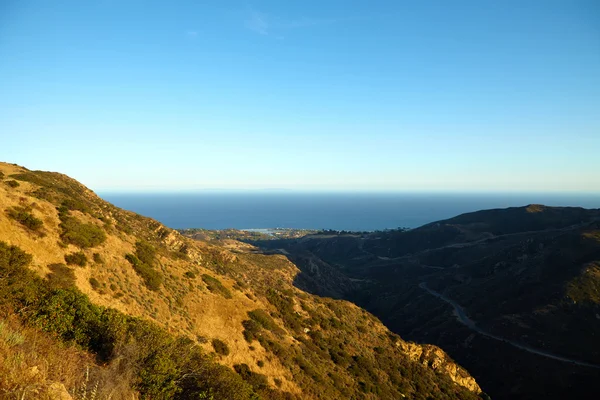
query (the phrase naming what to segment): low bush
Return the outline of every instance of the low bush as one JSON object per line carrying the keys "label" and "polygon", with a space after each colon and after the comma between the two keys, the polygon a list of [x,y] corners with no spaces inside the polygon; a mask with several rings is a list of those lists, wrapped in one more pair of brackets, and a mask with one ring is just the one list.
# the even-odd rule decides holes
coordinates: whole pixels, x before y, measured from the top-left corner
{"label": "low bush", "polygon": [[20,186],[19,182],[18,182],[15,180],[8,180],[10,181],[5,181],[5,182],[8,186],[12,188],[16,188],[16,187]]}
{"label": "low bush", "polygon": [[98,290],[99,289],[101,285],[100,283],[96,278],[92,277],[88,279],[91,286],[94,290]]}
{"label": "low bush", "polygon": [[212,345],[216,353],[220,355],[226,356],[230,354],[230,351],[228,345],[223,341],[219,339],[215,338],[213,339],[212,340]]}
{"label": "low bush", "polygon": [[103,229],[94,224],[81,222],[74,217],[69,215],[65,208],[59,208],[59,217],[61,221],[60,226],[62,232],[60,236],[63,242],[75,245],[81,248],[89,248],[97,246],[103,243],[106,239],[106,235]]}
{"label": "low bush", "polygon": [[56,288],[66,288],[74,286],[76,278],[73,270],[65,265],[61,263],[56,263],[48,265],[51,272],[47,277],[51,287]]}
{"label": "low bush", "polygon": [[93,253],[93,261],[97,264],[103,264],[104,262],[103,258],[102,257],[99,253]]}
{"label": "low bush", "polygon": [[25,227],[30,230],[34,231],[38,231],[43,225],[43,221],[32,214],[30,209],[25,207],[12,207],[5,210],[8,217],[18,222]]}
{"label": "low bush", "polygon": [[294,302],[289,294],[269,288],[266,293],[267,300],[277,308],[282,319],[286,326],[294,331],[298,332],[302,332],[302,325],[301,320],[294,310]]}
{"label": "low bush", "polygon": [[83,252],[75,252],[77,253],[73,253],[65,255],[64,258],[68,265],[77,265],[82,267],[86,266],[88,260],[86,256]]}
{"label": "low bush", "polygon": [[188,271],[184,273],[184,276],[187,278],[192,279],[196,277],[196,274],[195,273],[191,271]]}
{"label": "low bush", "polygon": [[260,390],[268,388],[268,381],[266,376],[262,374],[256,373],[250,370],[249,365],[241,363],[243,364],[234,364],[234,370],[240,375],[242,379],[246,381],[256,390]]}
{"label": "low bush", "polygon": [[276,333],[280,335],[284,333],[283,329],[278,326],[270,315],[266,311],[259,309],[256,310],[250,311],[249,310],[248,315],[251,319],[259,324],[264,328],[272,332]]}
{"label": "low bush", "polygon": [[132,265],[134,269],[140,276],[143,280],[148,289],[155,291],[159,290],[162,283],[163,279],[162,275],[152,267],[147,264],[142,262],[136,255],[132,254],[127,254],[125,257]]}
{"label": "low bush", "polygon": [[252,320],[245,320],[241,322],[244,328],[243,335],[245,340],[250,343],[254,340],[258,340],[260,336],[261,326],[256,321]]}
{"label": "low bush", "polygon": [[203,274],[202,279],[206,285],[209,290],[214,293],[218,293],[227,299],[231,299],[232,295],[229,289],[224,286],[218,279],[211,276],[207,274]]}
{"label": "low bush", "polygon": [[153,266],[156,258],[156,249],[152,245],[145,241],[137,241],[135,246],[137,251],[135,253],[139,260],[148,265]]}
{"label": "low bush", "polygon": [[88,213],[90,212],[90,208],[88,206],[84,201],[73,198],[69,198],[62,201],[61,205],[69,210],[75,210],[80,211],[84,213]]}

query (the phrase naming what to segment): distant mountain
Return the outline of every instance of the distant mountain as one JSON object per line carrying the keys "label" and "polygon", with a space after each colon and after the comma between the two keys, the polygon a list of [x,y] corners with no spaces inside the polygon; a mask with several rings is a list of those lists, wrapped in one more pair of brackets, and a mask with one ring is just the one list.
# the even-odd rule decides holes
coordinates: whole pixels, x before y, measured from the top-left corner
{"label": "distant mountain", "polygon": [[530,205],[524,207],[479,211],[436,222],[408,231],[394,231],[355,235],[306,236],[300,239],[254,242],[265,249],[285,251],[303,272],[295,279],[298,286],[311,292],[350,300],[374,313],[392,330],[411,340],[436,343],[466,367],[494,399],[533,398],[561,399],[568,398],[596,398],[600,390],[600,348],[597,344],[600,334],[600,211],[569,207],[553,207]]}
{"label": "distant mountain", "polygon": [[[106,202],[78,182],[62,174],[30,170],[16,165],[0,163],[0,397],[11,399],[44,398],[59,399],[171,399],[473,399],[485,396],[475,380],[438,347],[407,342],[387,329],[376,317],[351,303],[313,295],[293,285],[300,271],[285,255],[261,254],[255,247],[230,239],[206,241],[189,239],[151,219],[118,208]],[[344,279],[334,268],[332,279]]]}

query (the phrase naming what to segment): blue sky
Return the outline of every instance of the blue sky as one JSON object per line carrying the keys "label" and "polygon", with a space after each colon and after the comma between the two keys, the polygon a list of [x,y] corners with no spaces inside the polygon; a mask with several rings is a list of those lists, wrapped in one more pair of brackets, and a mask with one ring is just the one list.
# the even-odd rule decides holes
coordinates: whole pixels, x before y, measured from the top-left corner
{"label": "blue sky", "polygon": [[335,190],[546,191],[600,191],[600,3],[596,1],[537,0],[505,1],[255,1],[233,2],[100,0],[53,1],[5,0],[0,3],[0,159],[37,169],[61,171],[97,190],[192,190],[205,188]]}

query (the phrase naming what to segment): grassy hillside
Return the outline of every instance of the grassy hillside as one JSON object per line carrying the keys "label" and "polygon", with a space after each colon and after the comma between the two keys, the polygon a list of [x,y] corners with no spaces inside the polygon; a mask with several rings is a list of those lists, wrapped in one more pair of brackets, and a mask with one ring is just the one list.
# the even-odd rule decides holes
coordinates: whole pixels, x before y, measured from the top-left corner
{"label": "grassy hillside", "polygon": [[[473,378],[438,348],[407,343],[386,329],[377,318],[350,303],[314,296],[298,289],[292,285],[300,270],[283,255],[258,255],[251,246],[232,240],[222,244],[191,240],[153,220],[114,207],[77,182],[61,174],[28,170],[14,165],[0,164],[0,279],[1,317],[9,332],[20,332],[24,340],[2,339],[0,359],[5,368],[17,356],[22,371],[45,368],[65,372],[29,379],[26,372],[0,382],[0,393],[10,398],[34,398],[53,385],[77,398],[82,387],[94,390],[106,398],[131,398],[131,392],[145,398],[287,398],[291,399],[388,398],[477,398],[480,390]],[[70,369],[62,369],[61,350],[80,360]],[[31,345],[33,336],[43,338],[47,353]]]}

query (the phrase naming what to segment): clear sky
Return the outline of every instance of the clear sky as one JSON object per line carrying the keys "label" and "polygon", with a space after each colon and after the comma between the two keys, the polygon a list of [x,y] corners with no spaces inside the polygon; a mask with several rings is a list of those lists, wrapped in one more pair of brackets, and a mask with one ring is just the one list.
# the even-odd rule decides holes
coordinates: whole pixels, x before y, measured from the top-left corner
{"label": "clear sky", "polygon": [[0,159],[35,169],[61,171],[97,190],[191,190],[203,188],[267,188],[367,190],[600,191],[600,2],[596,0],[352,1],[260,1],[4,0],[0,2]]}

